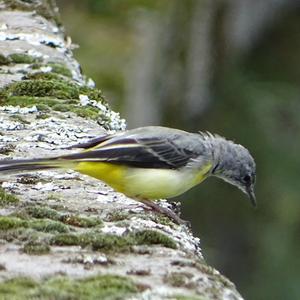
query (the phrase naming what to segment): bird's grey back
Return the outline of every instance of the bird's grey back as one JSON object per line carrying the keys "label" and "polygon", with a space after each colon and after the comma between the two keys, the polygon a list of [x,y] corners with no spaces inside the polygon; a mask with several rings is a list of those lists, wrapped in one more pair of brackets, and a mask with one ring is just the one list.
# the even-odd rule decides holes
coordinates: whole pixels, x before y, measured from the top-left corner
{"label": "bird's grey back", "polygon": [[185,151],[186,153],[196,157],[200,155],[211,155],[211,150],[213,146],[212,141],[216,137],[209,133],[192,133],[177,129],[170,128],[157,126],[148,126],[130,130],[129,130],[127,134],[128,138],[133,138],[138,140],[149,141],[154,141],[158,140],[162,142],[167,143],[174,146],[174,151]]}
{"label": "bird's grey back", "polygon": [[[138,167],[174,168],[178,169],[188,164],[193,167],[202,165],[208,162],[212,163],[212,170],[217,171],[225,169],[229,169],[245,157],[238,155],[246,150],[242,146],[238,145],[219,136],[208,133],[191,133],[181,130],[157,126],[149,126],[130,130],[111,135],[107,140],[103,148],[102,144],[94,151],[85,152],[81,154],[77,154],[74,156],[87,156],[91,159],[95,158],[100,159],[104,158],[121,163],[134,165]],[[113,146],[117,146],[114,150]]]}
{"label": "bird's grey back", "polygon": [[207,163],[211,164],[210,175],[214,175],[238,187],[243,191],[249,194],[254,200],[254,189],[256,166],[253,158],[246,148],[222,137],[208,133],[191,133],[176,129],[153,126],[130,130],[120,134],[111,139],[109,143],[136,143],[139,149],[135,148],[130,156],[131,161],[125,160],[126,163],[134,164],[138,167],[163,168],[168,168],[178,169],[188,167],[192,170],[202,169]]}

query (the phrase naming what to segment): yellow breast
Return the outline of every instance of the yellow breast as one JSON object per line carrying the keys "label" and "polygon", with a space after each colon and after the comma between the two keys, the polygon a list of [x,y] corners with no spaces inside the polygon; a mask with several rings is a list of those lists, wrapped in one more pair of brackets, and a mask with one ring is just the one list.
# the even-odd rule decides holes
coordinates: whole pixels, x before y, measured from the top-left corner
{"label": "yellow breast", "polygon": [[114,164],[102,162],[81,162],[77,165],[76,170],[84,174],[94,177],[103,181],[112,187],[117,191],[125,194],[130,197],[149,199],[170,198],[181,194],[201,182],[207,177],[212,165],[208,164],[200,170],[191,170],[189,169],[179,170],[141,168],[134,168],[123,165]]}

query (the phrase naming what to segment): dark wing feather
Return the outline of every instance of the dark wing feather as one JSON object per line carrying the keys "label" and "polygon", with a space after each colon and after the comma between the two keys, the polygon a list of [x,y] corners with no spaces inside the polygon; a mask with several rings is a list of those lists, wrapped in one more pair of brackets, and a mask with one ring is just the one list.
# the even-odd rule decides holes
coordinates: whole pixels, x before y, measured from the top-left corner
{"label": "dark wing feather", "polygon": [[109,135],[105,134],[106,135],[100,136],[98,137],[90,140],[84,143],[81,143],[75,144],[64,149],[70,149],[81,148],[86,149],[94,147],[101,143],[106,141],[110,139],[112,136],[113,135]]}
{"label": "dark wing feather", "polygon": [[58,157],[36,159],[30,160],[8,160],[0,161],[0,167],[6,169],[18,165],[25,165],[37,163],[40,165],[44,162],[53,161],[75,160],[78,161],[91,161],[95,162],[104,161],[112,163],[121,164],[142,168],[178,169],[185,166],[190,162],[199,157],[205,148],[199,135],[192,134],[178,130],[161,127],[144,127],[114,134],[101,136],[85,143],[72,146],[71,148],[80,148],[87,149],[82,152]]}
{"label": "dark wing feather", "polygon": [[121,164],[143,168],[150,168],[177,169],[186,165],[191,158],[196,158],[197,154],[192,151],[182,145],[174,143],[174,139],[154,137],[148,138],[134,138],[125,135],[124,137],[112,138],[111,141],[106,142],[91,150],[65,156],[61,159],[67,159],[89,161],[107,161],[113,163]]}

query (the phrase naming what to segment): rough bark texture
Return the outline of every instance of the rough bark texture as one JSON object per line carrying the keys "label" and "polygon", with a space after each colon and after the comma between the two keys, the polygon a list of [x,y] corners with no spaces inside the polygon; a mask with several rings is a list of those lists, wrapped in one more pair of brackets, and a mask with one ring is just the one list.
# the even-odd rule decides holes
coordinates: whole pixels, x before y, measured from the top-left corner
{"label": "rough bark texture", "polygon": [[[242,299],[231,282],[205,263],[200,251],[199,242],[186,227],[175,225],[165,217],[156,215],[135,201],[115,192],[101,182],[71,171],[45,171],[6,177],[1,175],[0,204],[0,298],[9,297],[16,299],[38,298],[43,299]],[[70,39],[65,39],[59,23],[56,8],[52,1],[37,1],[1,1],[0,17],[0,158],[23,158],[58,155],[66,152],[65,146],[85,140],[99,134],[105,130],[123,130],[126,124],[117,114],[111,111],[99,91],[82,75],[78,63],[72,58]],[[161,200],[161,205],[170,206],[167,202]]]}

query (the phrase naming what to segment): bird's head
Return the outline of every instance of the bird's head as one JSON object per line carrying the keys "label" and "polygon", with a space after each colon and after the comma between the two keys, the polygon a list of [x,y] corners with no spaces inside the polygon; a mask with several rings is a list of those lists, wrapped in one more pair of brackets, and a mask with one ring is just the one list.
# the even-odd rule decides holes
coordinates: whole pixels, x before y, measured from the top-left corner
{"label": "bird's head", "polygon": [[256,206],[256,199],[254,189],[255,182],[256,176],[256,166],[253,158],[247,149],[240,145],[234,143],[230,141],[224,141],[224,143],[220,149],[219,158],[219,165],[216,169],[215,176],[219,177],[233,185],[237,186],[240,189],[247,194],[253,206]]}

